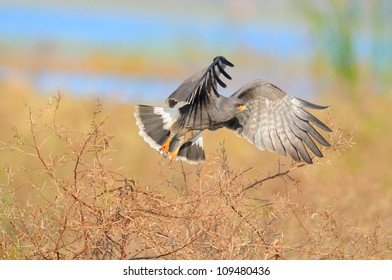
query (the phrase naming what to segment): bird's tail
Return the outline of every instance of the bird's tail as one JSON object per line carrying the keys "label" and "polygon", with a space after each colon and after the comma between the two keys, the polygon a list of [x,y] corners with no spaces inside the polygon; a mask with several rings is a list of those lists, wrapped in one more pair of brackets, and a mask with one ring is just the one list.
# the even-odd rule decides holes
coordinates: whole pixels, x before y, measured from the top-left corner
{"label": "bird's tail", "polygon": [[[200,132],[194,137],[193,138],[194,133],[196,133],[194,131],[190,131],[184,136],[187,141],[183,144],[181,146],[178,153],[177,158],[178,159],[185,161],[189,163],[194,164],[203,163],[205,160],[205,154],[203,146],[203,142],[202,133]],[[188,135],[190,135],[193,134],[190,138]]]}
{"label": "bird's tail", "polygon": [[[174,108],[167,108],[144,105],[136,105],[134,116],[136,117],[136,122],[140,130],[139,133],[148,144],[154,149],[160,152],[162,146],[169,140],[171,127],[176,121],[180,115],[178,109]],[[199,163],[204,161],[205,157],[201,133],[192,139],[190,139],[184,143],[174,135],[170,145],[170,151],[172,151],[176,148],[178,143],[182,143],[180,147],[176,158],[191,163]]]}
{"label": "bird's tail", "polygon": [[[171,116],[170,109],[163,108],[145,105],[137,105],[135,109],[134,115],[136,119],[136,122],[140,130],[139,133],[148,144],[154,149],[158,151],[161,146],[166,142],[170,135],[170,128],[172,124],[170,124]],[[174,111],[173,109],[172,115],[174,115]],[[165,109],[167,111],[165,114]]]}

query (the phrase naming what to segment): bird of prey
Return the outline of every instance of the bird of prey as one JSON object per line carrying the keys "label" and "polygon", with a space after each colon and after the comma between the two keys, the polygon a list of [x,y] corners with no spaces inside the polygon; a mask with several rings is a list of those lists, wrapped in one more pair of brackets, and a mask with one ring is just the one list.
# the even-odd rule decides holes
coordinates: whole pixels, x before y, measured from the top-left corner
{"label": "bird of prey", "polygon": [[324,157],[315,141],[324,146],[329,146],[328,142],[324,139],[314,126],[331,133],[331,129],[303,108],[318,109],[324,109],[329,106],[320,106],[298,98],[292,97],[271,83],[261,80],[252,81],[241,88],[229,97],[222,96],[218,92],[218,84],[225,89],[226,85],[221,79],[221,75],[228,79],[232,79],[224,68],[235,66],[222,56],[218,56],[213,61],[211,65],[187,79],[167,98],[165,106],[159,107],[144,105],[137,105],[134,115],[140,131],[139,133],[150,146],[171,160],[183,160],[189,163],[202,163],[205,159],[203,144],[202,131],[206,129],[215,130],[222,128],[227,128],[234,131],[237,135],[245,138],[261,150],[269,150],[284,156],[288,154],[297,162],[302,161],[311,164],[312,160],[307,148],[318,157]]}

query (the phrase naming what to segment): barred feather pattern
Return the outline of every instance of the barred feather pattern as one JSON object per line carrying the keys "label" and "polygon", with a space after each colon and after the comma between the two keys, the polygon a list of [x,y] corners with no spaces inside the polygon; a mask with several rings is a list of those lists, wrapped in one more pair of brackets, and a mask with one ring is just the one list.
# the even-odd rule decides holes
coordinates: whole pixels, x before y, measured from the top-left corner
{"label": "barred feather pattern", "polygon": [[226,127],[235,131],[237,135],[245,138],[250,142],[254,144],[261,150],[267,150],[272,151],[284,156],[288,153],[296,162],[302,159],[309,164],[313,162],[307,148],[319,157],[323,157],[322,153],[313,140],[324,146],[330,145],[314,127],[315,126],[331,133],[331,129],[313,115],[308,112],[304,108],[314,109],[318,110],[327,108],[327,106],[320,106],[295,97],[291,97],[277,87],[265,81],[257,80],[246,85],[233,94],[233,96],[244,100],[249,110],[239,114],[225,124]]}

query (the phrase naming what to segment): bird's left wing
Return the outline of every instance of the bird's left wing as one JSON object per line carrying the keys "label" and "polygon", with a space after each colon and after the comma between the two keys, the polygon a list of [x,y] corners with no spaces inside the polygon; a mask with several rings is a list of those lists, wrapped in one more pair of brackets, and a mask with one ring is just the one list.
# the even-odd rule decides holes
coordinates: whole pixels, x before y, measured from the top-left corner
{"label": "bird's left wing", "polygon": [[329,144],[311,124],[331,133],[331,129],[314,116],[305,110],[304,107],[312,109],[324,109],[328,106],[319,106],[298,98],[291,97],[283,91],[270,83],[260,80],[256,80],[246,85],[232,95],[243,100],[246,104],[249,110],[244,111],[226,123],[226,127],[235,131],[237,135],[242,136],[262,150],[276,151],[281,155],[286,155],[286,151],[295,161],[301,161],[301,157],[306,163],[312,163],[312,160],[306,148],[306,146],[318,157],[324,156],[314,142],[313,139],[322,145],[329,146]]}
{"label": "bird's left wing", "polygon": [[195,74],[186,80],[167,98],[166,103],[167,107],[173,107],[180,103],[191,104],[198,103],[205,101],[213,102],[213,99],[219,97],[219,94],[217,88],[217,84],[225,88],[226,84],[221,80],[220,75],[221,74],[228,79],[232,79],[231,78],[228,73],[224,70],[226,66],[233,67],[234,65],[222,56],[219,56],[215,58],[210,66]]}

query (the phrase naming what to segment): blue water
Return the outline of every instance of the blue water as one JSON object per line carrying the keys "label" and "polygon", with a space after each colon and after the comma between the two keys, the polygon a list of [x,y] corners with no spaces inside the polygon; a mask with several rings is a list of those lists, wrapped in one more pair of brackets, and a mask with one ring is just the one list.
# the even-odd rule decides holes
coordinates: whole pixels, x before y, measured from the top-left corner
{"label": "blue water", "polygon": [[118,74],[98,73],[73,72],[39,71],[32,73],[22,69],[11,69],[0,65],[0,81],[12,80],[16,78],[30,84],[35,92],[48,95],[54,95],[59,91],[63,94],[67,95],[69,94],[81,96],[88,96],[111,99],[114,99],[125,102],[158,102],[163,102],[165,97],[172,93],[178,86],[181,80],[167,80],[155,79],[142,76],[136,77]]}
{"label": "blue water", "polygon": [[[191,16],[181,13],[151,11],[141,12],[137,10],[128,9],[122,12],[82,9],[68,9],[0,4],[0,40],[16,49],[37,51],[42,45],[48,44],[55,47],[61,52],[75,55],[93,50],[117,51],[125,53],[135,51],[158,56],[160,52],[174,56],[178,52],[193,48],[203,49],[210,53],[227,54],[238,52],[240,48],[273,56],[281,60],[293,57],[305,59],[312,53],[309,45],[303,43],[308,41],[306,30],[296,28],[292,26],[260,21],[256,18],[240,22],[234,22],[227,14],[218,13],[214,16],[207,17],[200,13],[196,13]],[[113,96],[126,100],[163,98],[172,92],[187,77],[180,77],[172,81],[141,77],[132,77],[115,74],[92,74],[81,72],[72,73],[56,72],[45,68],[33,73],[20,69],[15,71],[2,66],[0,60],[0,79],[7,79],[13,74],[28,80],[38,92],[53,93],[60,90],[80,95]]]}
{"label": "blue water", "polygon": [[264,22],[255,18],[244,22],[235,22],[227,15],[218,13],[213,17],[206,17],[201,14],[195,14],[193,18],[180,13],[174,18],[172,13],[162,13],[152,11],[144,12],[128,10],[123,12],[113,12],[61,9],[29,6],[25,7],[8,5],[0,5],[0,37],[4,40],[23,40],[27,46],[42,41],[50,41],[62,44],[73,42],[90,47],[101,48],[126,48],[137,49],[137,48],[162,46],[166,51],[171,48],[175,50],[182,46],[193,45],[208,49],[234,51],[243,46],[261,52],[272,53],[278,56],[292,56],[298,54],[305,55],[312,49],[305,43],[308,39],[306,31],[297,26],[283,25],[276,22]]}

